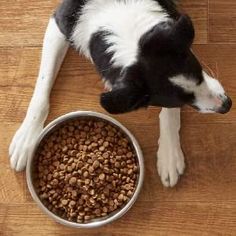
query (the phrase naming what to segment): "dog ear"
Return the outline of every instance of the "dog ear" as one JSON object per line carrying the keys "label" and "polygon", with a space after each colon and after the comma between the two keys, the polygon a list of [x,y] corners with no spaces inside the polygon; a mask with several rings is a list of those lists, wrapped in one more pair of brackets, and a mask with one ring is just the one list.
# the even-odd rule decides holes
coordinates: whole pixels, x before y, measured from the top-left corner
{"label": "dog ear", "polygon": [[191,45],[193,41],[194,37],[194,28],[191,20],[189,16],[185,15],[181,15],[177,21],[172,20],[160,23],[155,26],[147,33],[140,39],[141,54],[146,55],[151,55],[155,54],[159,52],[174,51],[182,51],[188,49]]}
{"label": "dog ear", "polygon": [[103,108],[107,111],[112,114],[116,114],[129,112],[137,109],[141,107],[147,107],[148,105],[149,99],[149,95],[145,94],[141,90],[129,85],[127,85],[124,87],[119,89],[115,89],[109,92],[101,94],[100,102]]}
{"label": "dog ear", "polygon": [[191,20],[189,16],[187,15],[181,15],[180,17],[175,24],[171,32],[171,37],[176,48],[181,49],[190,48],[193,42],[195,34],[194,28]]}

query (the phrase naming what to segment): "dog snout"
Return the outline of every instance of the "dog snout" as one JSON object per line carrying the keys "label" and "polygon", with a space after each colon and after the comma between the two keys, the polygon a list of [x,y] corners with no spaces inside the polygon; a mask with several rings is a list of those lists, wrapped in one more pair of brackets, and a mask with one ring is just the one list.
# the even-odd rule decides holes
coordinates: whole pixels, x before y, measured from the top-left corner
{"label": "dog snout", "polygon": [[230,110],[232,106],[232,101],[230,97],[226,96],[226,97],[223,101],[222,105],[218,111],[218,113],[224,114],[230,111]]}

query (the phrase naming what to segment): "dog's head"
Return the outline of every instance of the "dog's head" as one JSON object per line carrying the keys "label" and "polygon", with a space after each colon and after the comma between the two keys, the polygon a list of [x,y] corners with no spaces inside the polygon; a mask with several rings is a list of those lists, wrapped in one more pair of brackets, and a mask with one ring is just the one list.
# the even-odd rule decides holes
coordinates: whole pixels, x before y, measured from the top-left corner
{"label": "dog's head", "polygon": [[189,105],[195,108],[201,112],[207,113],[212,112],[225,113],[230,110],[232,103],[229,97],[226,95],[222,86],[218,81],[207,74],[203,69],[201,65],[191,50],[191,46],[194,38],[194,29],[191,21],[189,17],[185,15],[181,15],[177,21],[171,20],[161,23],[155,26],[140,39],[139,46],[138,62],[124,70],[121,77],[113,87],[112,91],[102,94],[101,99],[102,106],[110,113],[122,113],[151,105],[171,108],[176,107],[181,107],[184,105]]}

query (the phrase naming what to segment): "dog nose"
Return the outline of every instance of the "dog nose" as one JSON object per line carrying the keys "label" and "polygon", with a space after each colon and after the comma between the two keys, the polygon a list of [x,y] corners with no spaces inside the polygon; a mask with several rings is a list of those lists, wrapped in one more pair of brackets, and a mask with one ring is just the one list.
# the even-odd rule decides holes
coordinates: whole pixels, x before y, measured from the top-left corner
{"label": "dog nose", "polygon": [[232,105],[232,101],[229,97],[225,97],[227,98],[223,101],[223,103],[221,107],[218,111],[218,113],[224,114],[228,112],[229,112],[230,108],[231,110]]}

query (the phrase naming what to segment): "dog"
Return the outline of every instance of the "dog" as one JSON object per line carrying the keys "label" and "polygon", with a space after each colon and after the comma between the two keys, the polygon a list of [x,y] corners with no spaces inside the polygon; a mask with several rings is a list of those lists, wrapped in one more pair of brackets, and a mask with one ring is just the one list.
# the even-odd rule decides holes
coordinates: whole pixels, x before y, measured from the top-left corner
{"label": "dog", "polygon": [[230,110],[232,103],[231,99],[227,96],[220,82],[205,72],[191,49],[194,38],[194,28],[190,17],[179,12],[175,0],[64,0],[57,9],[49,21],[45,35],[43,44],[41,64],[35,89],[24,121],[16,133],[9,148],[9,152],[11,167],[17,171],[23,170],[38,136],[42,130],[49,111],[49,95],[58,72],[69,47],[73,46],[76,50],[87,57],[96,67],[103,80],[107,91],[101,94],[100,101],[102,107],[110,113],[115,114],[124,113],[150,106],[162,107],[160,114],[160,129],[159,148],[157,154],[157,167],[163,186],[172,187],[178,182],[179,176],[183,174],[185,167],[184,157],[181,147],[179,134],[180,126],[180,108],[186,104],[203,113],[225,113]]}

